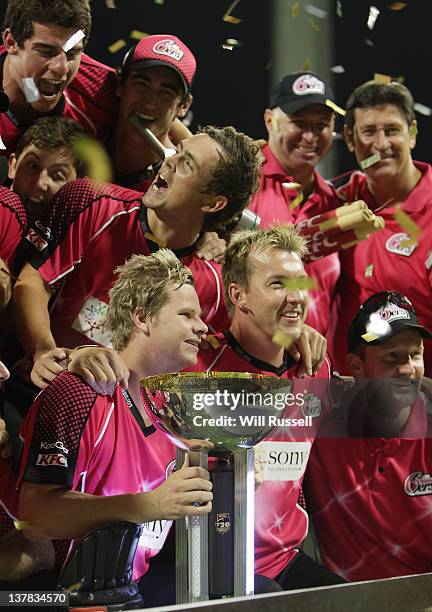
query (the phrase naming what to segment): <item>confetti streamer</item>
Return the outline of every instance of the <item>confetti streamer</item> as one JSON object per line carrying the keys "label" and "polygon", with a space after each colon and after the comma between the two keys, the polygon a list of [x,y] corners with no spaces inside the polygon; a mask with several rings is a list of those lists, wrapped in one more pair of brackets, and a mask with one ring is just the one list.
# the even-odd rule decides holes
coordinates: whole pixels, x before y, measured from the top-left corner
{"label": "confetti streamer", "polygon": [[378,153],[375,154],[365,159],[360,162],[361,169],[365,169],[373,165],[379,161],[380,161],[381,157],[382,156]]}
{"label": "confetti streamer", "polygon": [[365,272],[365,277],[368,278],[372,277],[373,275],[373,271],[374,265],[372,264],[370,264],[366,267]]}
{"label": "confetti streamer", "polygon": [[402,2],[394,2],[387,7],[391,10],[393,10],[398,11],[404,9],[407,5],[406,3]]}
{"label": "confetti streamer", "polygon": [[418,131],[417,126],[413,125],[409,127],[409,136],[411,137],[415,137],[418,133]]}
{"label": "confetti streamer", "polygon": [[291,279],[283,279],[282,283],[284,287],[290,290],[298,290],[315,289],[317,288],[317,284],[315,279],[310,277],[301,277],[303,278]]}
{"label": "confetti streamer", "polygon": [[292,201],[289,207],[289,210],[292,210],[298,206],[303,200],[304,196],[303,197],[303,192],[300,192],[296,198]]}
{"label": "confetti streamer", "polygon": [[417,245],[419,240],[420,234],[420,229],[418,225],[411,219],[409,215],[402,210],[398,209],[393,216],[397,223],[405,230],[409,237],[409,240],[401,242],[401,246],[406,247]]}
{"label": "confetti streamer", "polygon": [[0,135],[0,150],[6,150],[6,148],[7,148],[2,139]]}
{"label": "confetti streamer", "polygon": [[231,15],[231,13],[236,7],[239,4],[240,0],[234,0],[234,2],[232,3],[223,17],[223,21],[234,24],[238,24],[242,21],[241,19]]}
{"label": "confetti streamer", "polygon": [[127,45],[126,41],[122,39],[120,39],[108,46],[108,51],[112,53],[116,53]]}
{"label": "confetti streamer", "polygon": [[66,591],[70,593],[74,592],[79,591],[85,580],[85,578],[82,578],[80,581],[69,586],[66,590]]}
{"label": "confetti streamer", "polygon": [[336,13],[338,17],[342,18],[343,16],[342,4],[341,4],[340,0],[337,0],[336,7]]}
{"label": "confetti streamer", "polygon": [[66,53],[82,40],[85,36],[85,33],[81,30],[79,30],[73,34],[64,44],[62,47],[63,51]]}
{"label": "confetti streamer", "polygon": [[149,35],[148,34],[138,30],[132,30],[129,36],[131,36],[129,37],[136,40],[140,40],[145,37]]}
{"label": "confetti streamer", "polygon": [[14,520],[13,522],[16,529],[18,530],[22,530],[30,528],[30,523],[25,521]]}
{"label": "confetti streamer", "polygon": [[300,6],[298,2],[295,2],[291,7],[291,14],[292,18],[297,18],[300,12]]}
{"label": "confetti streamer", "polygon": [[73,146],[74,153],[79,159],[83,160],[87,167],[88,172],[87,173],[90,178],[97,182],[110,182],[112,179],[111,163],[106,151],[100,143],[90,137],[86,136],[76,141]]}
{"label": "confetti streamer", "polygon": [[293,189],[297,190],[301,188],[301,184],[300,184],[296,182],[286,182],[281,185],[286,189]]}
{"label": "confetti streamer", "polygon": [[379,338],[380,337],[370,332],[369,332],[364,334],[361,336],[367,343],[371,342]]}
{"label": "confetti streamer", "polygon": [[389,84],[393,81],[392,80],[391,76],[379,73],[375,73],[373,79],[375,82],[385,84]]}
{"label": "confetti streamer", "polygon": [[337,105],[332,101],[328,99],[327,98],[325,102],[326,106],[327,106],[337,113],[343,116],[347,115],[346,114],[346,111]]}
{"label": "confetti streamer", "polygon": [[210,335],[206,337],[206,340],[211,347],[215,349],[219,348],[221,345],[221,344],[218,339],[214,336],[212,335]]}
{"label": "confetti streamer", "polygon": [[414,110],[423,115],[427,116],[431,116],[432,114],[432,109],[429,107],[420,103],[415,103],[414,106]]}
{"label": "confetti streamer", "polygon": [[311,25],[314,31],[319,32],[320,32],[320,27],[318,23],[312,18],[308,18],[307,20]]}
{"label": "confetti streamer", "polygon": [[345,70],[343,66],[341,65],[336,65],[332,67],[331,66],[331,71],[336,74],[341,74],[345,72]]}
{"label": "confetti streamer", "polygon": [[381,11],[374,6],[370,6],[368,19],[367,24],[367,26],[371,31],[374,27],[377,19]]}
{"label": "confetti streamer", "polygon": [[309,71],[311,68],[311,60],[308,58],[307,57],[304,61],[303,66],[303,71]]}
{"label": "confetti streamer", "polygon": [[277,330],[273,336],[272,341],[276,344],[286,349],[287,349],[291,346],[293,342],[293,338],[284,332],[280,330]]}
{"label": "confetti streamer", "polygon": [[311,15],[320,19],[325,19],[327,16],[327,11],[326,11],[315,6],[310,4],[306,4],[305,11]]}
{"label": "confetti streamer", "polygon": [[236,39],[228,38],[230,39],[226,39],[222,45],[221,45],[223,49],[230,50],[230,51],[237,47],[241,47],[241,42]]}
{"label": "confetti streamer", "polygon": [[31,103],[36,101],[40,99],[40,95],[36,85],[32,77],[24,77],[22,81],[24,89],[24,94],[26,98],[27,102]]}

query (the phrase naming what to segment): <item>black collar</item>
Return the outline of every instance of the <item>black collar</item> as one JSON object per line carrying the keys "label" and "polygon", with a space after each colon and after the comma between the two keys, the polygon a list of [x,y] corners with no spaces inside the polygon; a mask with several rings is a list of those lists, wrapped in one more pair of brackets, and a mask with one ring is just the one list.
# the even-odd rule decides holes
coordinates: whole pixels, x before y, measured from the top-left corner
{"label": "black collar", "polygon": [[[151,236],[151,231],[149,227],[148,220],[148,212],[147,207],[143,204],[140,211],[140,222],[143,234],[146,240],[148,245],[151,252],[156,252],[161,246],[158,244],[149,237],[149,233]],[[196,248],[196,242],[190,246],[180,249],[171,249],[174,253],[179,259],[187,256],[195,252]]]}
{"label": "black collar", "polygon": [[156,431],[155,427],[152,425],[146,426],[142,416],[139,410],[131,397],[128,393],[126,389],[122,389],[122,395],[128,406],[137,423],[145,437],[149,436]]}
{"label": "black collar", "polygon": [[281,376],[290,369],[297,363],[288,353],[284,352],[284,361],[280,367],[276,367],[261,360],[256,358],[242,348],[237,340],[229,330],[226,330],[224,335],[230,347],[237,354],[246,361],[250,363],[260,370],[272,372],[278,376]]}

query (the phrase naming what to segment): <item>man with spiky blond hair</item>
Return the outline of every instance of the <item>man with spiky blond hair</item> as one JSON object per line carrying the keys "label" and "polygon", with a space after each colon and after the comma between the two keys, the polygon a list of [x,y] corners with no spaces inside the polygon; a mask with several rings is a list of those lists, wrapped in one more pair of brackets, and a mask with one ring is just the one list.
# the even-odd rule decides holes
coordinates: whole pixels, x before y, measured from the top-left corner
{"label": "man with spiky blond hair", "polygon": [[118,387],[111,397],[98,394],[84,381],[66,371],[60,374],[36,399],[23,425],[24,450],[20,478],[20,518],[28,523],[28,535],[34,538],[61,539],[79,539],[87,532],[117,521],[145,524],[134,563],[134,578],[140,578],[148,569],[150,559],[159,552],[169,532],[172,520],[183,516],[205,514],[211,510],[212,495],[208,472],[201,468],[184,466],[173,474],[175,448],[166,436],[151,426],[142,402],[139,381],[146,376],[180,370],[196,362],[199,344],[208,329],[200,317],[201,311],[191,272],[166,248],[147,256],[136,255],[117,269],[118,279],[111,291],[107,322],[113,333],[113,345],[118,350],[121,361],[130,374],[127,388]]}
{"label": "man with spiky blond hair", "polygon": [[[235,234],[226,251],[222,271],[226,304],[231,321],[229,330],[209,338],[210,348],[200,351],[195,371],[249,372],[289,379],[298,378],[301,366],[286,350],[290,343],[295,344],[307,327],[304,323],[308,304],[306,275],[302,259],[307,250],[305,242],[293,226],[281,226],[258,231],[245,231]],[[285,590],[341,583],[343,580],[298,550],[308,530],[308,516],[298,504],[301,485],[316,427],[315,423],[312,427],[278,428],[256,448],[264,466],[261,483],[255,494],[255,574],[275,581]],[[290,407],[288,416],[296,419],[299,424],[307,416],[319,417],[321,408],[320,398],[309,393],[310,399]],[[298,458],[295,470],[291,464],[278,465],[276,480],[265,466],[280,455]],[[325,352],[325,340],[311,329],[313,353]],[[317,378],[329,378],[332,369],[326,357],[323,364],[316,373]],[[307,381],[292,381],[292,395],[309,387]]]}

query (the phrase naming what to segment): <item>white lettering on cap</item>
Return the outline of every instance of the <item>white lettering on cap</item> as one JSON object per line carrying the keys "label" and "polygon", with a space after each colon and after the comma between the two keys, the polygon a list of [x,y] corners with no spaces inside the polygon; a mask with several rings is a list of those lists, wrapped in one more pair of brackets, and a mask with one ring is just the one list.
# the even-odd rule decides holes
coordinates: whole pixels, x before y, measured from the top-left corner
{"label": "white lettering on cap", "polygon": [[158,42],[153,46],[153,50],[155,53],[167,56],[177,61],[181,60],[184,54],[184,53],[173,39],[165,39]]}
{"label": "white lettering on cap", "polygon": [[316,94],[325,95],[325,83],[313,75],[306,74],[302,75],[295,80],[292,86],[292,90],[295,95],[305,95]]}
{"label": "white lettering on cap", "polygon": [[382,320],[386,321],[388,323],[395,320],[409,319],[410,316],[408,311],[395,304],[388,304],[388,305],[380,309],[378,313]]}

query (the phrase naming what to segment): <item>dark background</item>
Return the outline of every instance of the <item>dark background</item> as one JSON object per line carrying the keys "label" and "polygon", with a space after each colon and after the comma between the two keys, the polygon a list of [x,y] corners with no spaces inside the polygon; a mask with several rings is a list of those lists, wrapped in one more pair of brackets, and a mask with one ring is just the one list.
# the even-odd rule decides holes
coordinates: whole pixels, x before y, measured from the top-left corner
{"label": "dark background", "polygon": [[[261,137],[265,135],[262,117],[269,96],[271,56],[270,52],[272,13],[270,0],[241,0],[232,13],[243,20],[240,24],[228,24],[221,19],[231,3],[231,0],[165,0],[162,5],[152,0],[115,0],[117,9],[106,8],[105,0],[93,0],[93,30],[86,51],[91,55],[113,66],[118,66],[126,50],[135,42],[129,37],[132,29],[148,33],[173,33],[183,39],[198,58],[198,70],[193,89],[194,96],[192,128],[209,123],[220,125],[231,124],[254,137]],[[432,69],[431,65],[432,21],[432,0],[407,0],[405,8],[399,11],[389,9],[392,0],[340,0],[343,18],[336,15],[336,0],[332,0],[332,8],[327,17],[334,24],[333,65],[342,64],[346,73],[332,75],[337,102],[344,107],[350,92],[360,83],[373,77],[375,72],[403,78],[416,101],[432,108]],[[427,117],[417,113],[419,132],[415,158],[432,163],[432,116]],[[341,141],[336,141],[335,148],[339,172],[354,167],[356,163]],[[370,4],[381,10],[372,32],[366,27]],[[305,19],[304,6],[308,3],[324,8],[322,0],[300,0],[300,19]],[[113,54],[107,48],[118,39],[124,39],[128,46]],[[237,39],[241,44],[230,51],[222,49],[221,45],[228,38]],[[286,34],[288,38],[295,33],[296,22],[293,18],[292,27]],[[286,0],[286,10],[290,13],[295,0]],[[3,11],[7,1],[0,0],[0,6]],[[305,47],[304,56],[309,57],[311,52]],[[339,131],[342,123],[339,119],[337,127]],[[293,44],[298,44],[293,36]]]}

